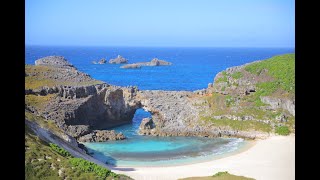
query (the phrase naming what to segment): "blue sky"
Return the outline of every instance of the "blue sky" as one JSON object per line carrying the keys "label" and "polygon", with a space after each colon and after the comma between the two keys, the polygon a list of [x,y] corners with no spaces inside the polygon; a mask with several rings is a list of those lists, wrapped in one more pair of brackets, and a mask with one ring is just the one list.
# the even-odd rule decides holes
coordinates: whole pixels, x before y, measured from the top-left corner
{"label": "blue sky", "polygon": [[295,7],[294,0],[38,0],[26,0],[25,29],[25,44],[30,45],[68,45],[91,46],[178,46],[201,47],[295,47]]}

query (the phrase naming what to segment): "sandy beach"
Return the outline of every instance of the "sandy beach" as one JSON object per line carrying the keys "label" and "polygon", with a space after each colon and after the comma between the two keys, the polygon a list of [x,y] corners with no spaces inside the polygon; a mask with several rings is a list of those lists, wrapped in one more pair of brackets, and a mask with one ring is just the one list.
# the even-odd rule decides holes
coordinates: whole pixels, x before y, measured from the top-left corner
{"label": "sandy beach", "polygon": [[291,180],[295,179],[295,135],[289,136],[272,136],[263,140],[257,140],[255,144],[251,148],[230,156],[219,159],[206,162],[187,165],[164,167],[119,167],[119,170],[114,170],[118,168],[112,168],[114,172],[118,173],[125,174],[137,180],[174,180],[185,177],[208,176],[220,171],[227,171],[235,175],[240,175],[257,179],[258,180]]}

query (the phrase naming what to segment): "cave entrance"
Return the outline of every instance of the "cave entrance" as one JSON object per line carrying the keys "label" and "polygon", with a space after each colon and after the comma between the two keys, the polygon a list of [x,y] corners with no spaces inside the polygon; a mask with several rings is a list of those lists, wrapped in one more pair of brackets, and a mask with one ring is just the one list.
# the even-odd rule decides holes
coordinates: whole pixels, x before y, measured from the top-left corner
{"label": "cave entrance", "polygon": [[136,110],[133,118],[131,123],[127,124],[114,128],[112,128],[118,132],[121,132],[128,138],[135,136],[139,135],[138,134],[139,127],[143,118],[151,117],[151,113],[141,108],[140,108]]}

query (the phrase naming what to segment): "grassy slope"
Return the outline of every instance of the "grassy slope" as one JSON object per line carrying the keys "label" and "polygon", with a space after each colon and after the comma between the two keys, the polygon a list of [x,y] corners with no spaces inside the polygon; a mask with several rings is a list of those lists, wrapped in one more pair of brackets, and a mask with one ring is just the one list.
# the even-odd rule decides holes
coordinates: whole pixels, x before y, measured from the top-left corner
{"label": "grassy slope", "polygon": [[[70,156],[64,156],[55,149],[51,147],[48,143],[42,140],[38,137],[26,126],[25,129],[25,173],[26,179],[30,180],[51,179],[62,179],[68,177],[68,179],[105,179],[132,179],[128,177],[123,175],[117,175],[104,168],[89,162],[85,160],[81,160],[88,166],[85,169],[84,166],[75,166],[73,162],[78,160]],[[87,171],[88,167],[92,169],[98,169],[108,173],[108,176],[105,178],[101,177],[101,174],[96,173],[93,171]],[[59,169],[61,173],[61,176],[59,176]]]}
{"label": "grassy slope", "polygon": [[[254,130],[266,132],[270,132],[275,130],[268,124],[254,121],[242,121],[223,119],[215,119],[211,116],[223,115],[248,116],[252,116],[256,119],[266,120],[270,120],[275,123],[277,123],[275,117],[286,111],[280,110],[270,111],[259,108],[266,105],[260,101],[260,96],[287,97],[295,97],[295,54],[287,54],[283,55],[275,56],[266,60],[253,63],[246,66],[244,70],[258,76],[263,71],[267,71],[268,76],[272,77],[273,81],[262,82],[257,84],[256,92],[243,97],[228,95],[224,95],[217,93],[213,93],[212,96],[205,97],[205,104],[209,106],[209,115],[202,116],[203,120],[211,122],[218,126],[227,126],[236,130]],[[282,124],[292,129],[295,119],[293,116],[289,115],[288,122]],[[227,82],[228,78],[226,72],[224,71],[221,78],[217,79],[216,83],[223,82]],[[236,72],[230,76],[235,79],[243,78],[242,72]]]}
{"label": "grassy slope", "polygon": [[[111,173],[106,169],[88,161],[81,159],[70,157],[65,157],[53,149],[47,142],[43,141],[38,137],[26,126],[25,129],[25,175],[27,180],[54,179],[63,179],[67,177],[70,179],[84,179],[82,180],[91,179],[132,179],[124,175],[118,175]],[[45,77],[45,73],[56,73],[57,70],[51,67],[43,66],[35,66],[25,65],[25,71],[29,74],[34,74],[34,76],[25,76],[25,89],[35,89],[44,86],[48,86],[50,87],[60,85],[93,85],[103,83],[100,81],[92,80],[79,83],[60,81],[53,79],[49,79]],[[57,94],[49,94],[45,96],[31,95],[25,95],[25,105],[32,106],[39,110],[42,110],[50,100],[55,98]],[[46,120],[42,117],[36,115],[28,111],[25,111],[25,118],[38,124],[43,128],[48,129],[56,134],[58,133],[62,133],[62,130],[58,128],[54,122],[50,120]],[[108,177],[104,178],[98,176],[107,172],[109,173]],[[60,177],[58,173],[59,169],[62,173]],[[97,172],[92,172],[94,170]]]}
{"label": "grassy slope", "polygon": [[46,86],[50,87],[62,85],[78,86],[82,86],[100,84],[104,82],[96,80],[93,79],[89,81],[81,82],[76,82],[60,81],[56,79],[50,79],[46,78],[45,73],[50,73],[54,74],[55,73],[59,73],[59,69],[58,71],[57,68],[46,66],[41,66],[25,65],[25,71],[28,75],[32,73],[36,75],[32,76],[26,76],[25,79],[25,89],[37,89],[41,87]]}

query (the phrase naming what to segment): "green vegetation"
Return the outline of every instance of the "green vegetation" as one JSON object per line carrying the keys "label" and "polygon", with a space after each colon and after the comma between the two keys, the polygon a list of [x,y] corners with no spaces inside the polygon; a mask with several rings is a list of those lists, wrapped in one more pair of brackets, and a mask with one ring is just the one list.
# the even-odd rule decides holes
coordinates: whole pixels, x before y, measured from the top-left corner
{"label": "green vegetation", "polygon": [[[295,54],[286,54],[284,55],[275,56],[269,59],[251,64],[246,66],[245,70],[251,73],[255,74],[259,76],[264,70],[268,75],[273,78],[273,81],[261,82],[257,84],[257,90],[252,97],[253,101],[254,101],[256,106],[261,106],[266,105],[260,101],[260,96],[266,96],[271,95],[275,93],[280,90],[290,94],[295,94]],[[286,94],[282,93],[282,97]]]}
{"label": "green vegetation", "polygon": [[52,99],[56,97],[56,94],[49,94],[45,96],[35,95],[25,95],[25,104],[39,108],[41,108],[45,107],[48,102]]}
{"label": "green vegetation", "polygon": [[37,89],[46,86],[50,87],[62,85],[78,86],[82,86],[100,84],[104,82],[96,80],[95,80],[79,82],[65,81],[60,81],[56,79],[47,77],[47,73],[48,74],[62,73],[56,68],[47,66],[37,66],[25,65],[25,70],[26,74],[33,74],[30,76],[25,76],[25,89]]}
{"label": "green vegetation", "polygon": [[243,76],[242,72],[236,72],[232,74],[231,77],[235,79],[240,79],[242,76],[243,78]]}
{"label": "green vegetation", "polygon": [[65,149],[61,148],[57,145],[52,143],[48,144],[50,145],[51,149],[57,152],[61,155],[65,157],[68,157],[72,155],[67,151]]}
{"label": "green vegetation", "polygon": [[249,120],[248,121],[244,121],[225,119],[215,119],[211,117],[201,117],[202,120],[211,122],[215,125],[221,127],[229,127],[233,129],[234,130],[244,131],[251,130],[266,132],[270,132],[272,131],[272,127],[268,124],[261,122]]}
{"label": "green vegetation", "polygon": [[54,122],[55,121],[49,120],[47,120],[40,116],[37,116],[31,113],[32,112],[25,111],[25,119],[29,120],[30,121],[36,122],[39,126],[43,128],[48,129],[52,132],[55,133],[60,133],[63,131],[59,128],[58,128]]}
{"label": "green vegetation", "polygon": [[[288,92],[294,93],[295,91],[295,54],[286,54],[284,55],[275,56],[269,59],[262,61],[250,64],[245,67],[245,70],[251,73],[258,75],[260,75],[263,70],[267,70],[267,74],[274,78],[274,81],[271,82],[274,83],[275,87],[279,87]],[[264,87],[272,87],[274,86],[268,85],[264,85]],[[270,92],[272,92],[271,89]],[[268,91],[270,90],[265,90]]]}
{"label": "green vegetation", "polygon": [[[56,148],[61,148],[55,145],[51,145],[44,141],[34,134],[32,130],[25,125],[25,173],[26,179],[31,180],[35,180],[50,179],[54,180],[59,179],[81,179],[85,180],[89,179],[94,180],[108,179],[112,179],[116,180],[119,179],[128,180],[132,178],[122,175],[113,173],[109,170],[95,164],[91,162],[81,159],[63,155],[58,152]],[[83,168],[87,166],[87,170]]]}
{"label": "green vegetation", "polygon": [[277,134],[286,136],[290,134],[290,131],[288,127],[286,126],[278,126],[280,127],[276,127],[275,130],[275,131]]}
{"label": "green vegetation", "polygon": [[71,158],[69,161],[72,166],[77,168],[84,172],[90,173],[91,172],[95,173],[98,176],[103,179],[104,179],[109,176],[116,178],[119,177],[118,175],[114,173],[107,169],[97,165],[97,164],[90,162],[80,158]]}
{"label": "green vegetation", "polygon": [[235,102],[233,97],[229,95],[227,95],[226,98],[226,106],[229,107],[235,103],[233,102]]}
{"label": "green vegetation", "polygon": [[254,180],[253,178],[249,178],[242,176],[238,176],[230,174],[226,171],[224,172],[219,172],[212,176],[202,177],[192,177],[180,179],[181,180]]}
{"label": "green vegetation", "polygon": [[222,82],[228,82],[227,74],[226,71],[223,71],[222,73],[223,77],[218,78],[215,82],[217,83]]}
{"label": "green vegetation", "polygon": [[226,175],[230,174],[226,171],[224,172],[219,172],[213,175],[213,177],[217,177]]}

